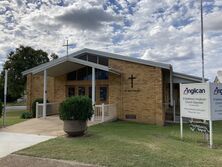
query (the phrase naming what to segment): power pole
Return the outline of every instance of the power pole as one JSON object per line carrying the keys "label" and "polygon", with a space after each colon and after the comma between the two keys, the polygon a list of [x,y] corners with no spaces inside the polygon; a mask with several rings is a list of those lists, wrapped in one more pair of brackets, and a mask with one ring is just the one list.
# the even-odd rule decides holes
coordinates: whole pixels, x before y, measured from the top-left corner
{"label": "power pole", "polygon": [[204,84],[205,80],[204,76],[205,78],[204,73],[204,46],[203,31],[203,0],[200,0],[201,4],[200,7],[201,5],[201,47],[202,61],[202,81]]}

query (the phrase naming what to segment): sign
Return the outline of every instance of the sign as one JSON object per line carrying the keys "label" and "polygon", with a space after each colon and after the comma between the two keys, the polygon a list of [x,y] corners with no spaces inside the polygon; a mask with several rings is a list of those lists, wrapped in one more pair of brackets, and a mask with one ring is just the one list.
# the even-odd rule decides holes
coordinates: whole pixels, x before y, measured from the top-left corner
{"label": "sign", "polygon": [[199,119],[208,120],[222,120],[222,84],[208,83],[197,83],[193,84],[181,84],[180,87],[180,94],[181,112],[181,116],[184,117]]}
{"label": "sign", "polygon": [[218,120],[222,120],[222,84],[210,83],[197,83],[193,84],[180,84],[180,113],[181,111],[180,120],[180,125],[181,139],[183,139],[183,117],[193,118],[198,119],[208,120],[209,124],[209,128],[208,130],[207,125],[199,124],[191,124],[190,127],[192,130],[197,131],[203,132],[207,134],[209,133],[210,139],[210,146],[212,149],[213,143],[213,126],[212,121]]}
{"label": "sign", "polygon": [[200,122],[191,122],[190,121],[189,126],[192,132],[193,131],[200,132],[205,134],[209,134],[209,127],[208,123]]}
{"label": "sign", "polygon": [[206,83],[196,83],[194,84],[181,84],[180,87],[180,100],[181,112],[181,116],[184,117],[200,119],[209,120],[210,118],[210,112],[209,114],[210,109],[210,105],[209,101],[210,99],[210,94],[209,85]]}
{"label": "sign", "polygon": [[222,84],[211,84],[211,119],[214,120],[222,120]]}

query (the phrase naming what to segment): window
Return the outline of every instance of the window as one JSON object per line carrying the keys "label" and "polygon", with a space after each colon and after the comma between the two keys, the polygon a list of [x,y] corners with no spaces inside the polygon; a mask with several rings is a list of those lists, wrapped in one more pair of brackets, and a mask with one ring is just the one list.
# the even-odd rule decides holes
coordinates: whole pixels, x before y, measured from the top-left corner
{"label": "window", "polygon": [[88,61],[95,63],[97,63],[97,56],[95,55],[88,55]]}
{"label": "window", "polygon": [[107,87],[100,87],[100,101],[106,101],[107,99]]}
{"label": "window", "polygon": [[78,57],[76,57],[82,60],[87,60],[87,55],[81,55]]}
{"label": "window", "polygon": [[[88,95],[89,96],[87,97],[92,98],[92,87],[88,87],[88,92],[89,90]],[[95,101],[96,99],[96,87],[95,89]]]}
{"label": "window", "polygon": [[87,80],[87,68],[85,67],[80,69],[77,71],[77,80]]}
{"label": "window", "polygon": [[75,80],[76,80],[76,71],[74,71],[67,74],[67,79],[68,81]]}
{"label": "window", "polygon": [[78,95],[80,96],[84,96],[85,94],[85,87],[78,87]]}
{"label": "window", "polygon": [[75,96],[75,87],[68,87],[68,97]]}
{"label": "window", "polygon": [[96,79],[99,80],[107,80],[108,78],[108,72],[106,71],[101,70],[97,69],[96,70]]}
{"label": "window", "polygon": [[[71,72],[67,74],[67,79],[68,81],[77,80],[92,80],[92,68],[90,67],[84,67],[76,71]],[[106,71],[101,70],[97,69],[95,69],[95,74],[96,80],[107,80],[108,78],[108,72]]]}
{"label": "window", "polygon": [[98,59],[99,57],[99,64],[103,65],[108,66],[108,58],[99,56]]}

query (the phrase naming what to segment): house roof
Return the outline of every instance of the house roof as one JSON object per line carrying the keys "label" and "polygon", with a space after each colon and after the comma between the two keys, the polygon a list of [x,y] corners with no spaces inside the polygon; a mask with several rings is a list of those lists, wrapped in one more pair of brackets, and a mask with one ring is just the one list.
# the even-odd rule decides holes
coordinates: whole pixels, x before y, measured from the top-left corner
{"label": "house roof", "polygon": [[216,75],[214,82],[222,83],[222,71],[218,71],[217,73],[217,77]]}
{"label": "house roof", "polygon": [[[67,61],[79,64],[93,67],[104,70],[105,71],[110,71],[116,73],[120,73],[117,71],[109,67],[94,63],[74,58],[82,54],[92,54],[105,57],[132,62],[150,66],[158,67],[163,69],[167,69],[169,70],[173,67],[169,64],[161,63],[157,62],[140,59],[127,56],[125,56],[118,54],[101,51],[85,48],[80,50],[68,55],[69,56],[62,57],[58,59],[45,63],[33,68],[27,70],[22,73],[24,75],[26,75],[30,73],[35,74],[39,73],[44,70],[57,65],[66,61]],[[199,77],[194,76],[185,74],[179,73],[174,72],[173,75],[175,77],[186,79],[197,82],[201,82],[202,79]]]}

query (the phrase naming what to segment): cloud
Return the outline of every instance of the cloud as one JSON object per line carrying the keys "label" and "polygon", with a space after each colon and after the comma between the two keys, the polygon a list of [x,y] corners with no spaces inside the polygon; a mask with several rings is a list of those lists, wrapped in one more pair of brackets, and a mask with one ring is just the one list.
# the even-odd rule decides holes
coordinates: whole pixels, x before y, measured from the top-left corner
{"label": "cloud", "polygon": [[216,11],[218,12],[214,12],[209,14],[205,16],[204,21],[205,29],[209,31],[222,31],[222,19],[221,14],[222,16],[222,11]]}
{"label": "cloud", "polygon": [[[35,0],[30,1],[16,0],[1,0],[0,5],[0,63],[5,61],[7,53],[20,45],[28,45],[36,49],[42,49],[50,53],[54,52],[63,57],[66,53],[66,49],[63,45],[67,38],[75,47],[69,49],[70,53],[85,47],[123,54],[123,55],[136,57],[165,63],[169,63],[173,65],[175,71],[201,76],[201,59],[200,36],[200,3],[195,0],[185,0],[181,1],[175,0],[121,0],[117,1],[105,0],[71,0],[67,1],[61,0],[43,0],[39,1]],[[213,80],[216,73],[221,68],[221,60],[222,47],[220,46],[222,42],[221,20],[222,8],[222,3],[216,0],[212,0],[208,3],[204,2],[204,31],[205,57],[206,77]]]}
{"label": "cloud", "polygon": [[56,17],[55,19],[59,21],[61,23],[67,25],[69,25],[80,30],[89,30],[96,31],[103,27],[105,24],[110,23],[117,22],[121,21],[122,18],[120,16],[116,16],[108,12],[101,8],[82,8],[80,9],[70,9],[65,12],[61,15]]}

